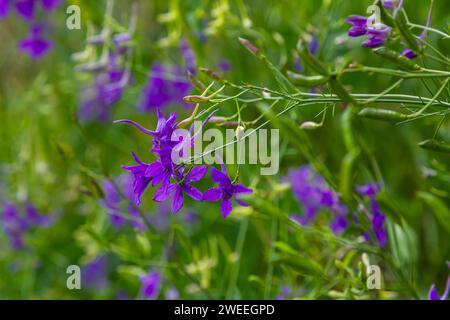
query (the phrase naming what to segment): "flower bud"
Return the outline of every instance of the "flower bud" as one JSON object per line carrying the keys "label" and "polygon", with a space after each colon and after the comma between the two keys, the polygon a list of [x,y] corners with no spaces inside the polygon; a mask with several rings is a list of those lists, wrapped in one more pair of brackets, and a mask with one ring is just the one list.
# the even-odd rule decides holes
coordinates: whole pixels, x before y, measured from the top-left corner
{"label": "flower bud", "polygon": [[317,123],[312,121],[305,121],[307,122],[303,122],[300,126],[300,129],[307,130],[315,130],[323,126],[322,125],[322,124]]}
{"label": "flower bud", "polygon": [[236,134],[237,141],[241,141],[244,136],[244,127],[242,126],[238,126],[236,130],[235,136]]}
{"label": "flower bud", "polygon": [[184,101],[188,103],[204,103],[209,101],[209,97],[204,97],[197,95],[190,95],[183,97],[183,101]]}
{"label": "flower bud", "polygon": [[219,81],[223,80],[221,76],[216,72],[210,69],[206,68],[199,68],[200,71],[204,73],[208,76],[214,80]]}
{"label": "flower bud", "polygon": [[387,60],[388,60],[396,64],[402,68],[407,70],[418,71],[422,69],[419,65],[415,63],[403,55],[393,50],[389,49],[385,47],[381,47],[373,49],[374,52]]}
{"label": "flower bud", "polygon": [[259,56],[260,54],[260,49],[258,48],[252,43],[248,40],[244,38],[239,37],[238,39],[241,44],[251,53],[256,56]]}

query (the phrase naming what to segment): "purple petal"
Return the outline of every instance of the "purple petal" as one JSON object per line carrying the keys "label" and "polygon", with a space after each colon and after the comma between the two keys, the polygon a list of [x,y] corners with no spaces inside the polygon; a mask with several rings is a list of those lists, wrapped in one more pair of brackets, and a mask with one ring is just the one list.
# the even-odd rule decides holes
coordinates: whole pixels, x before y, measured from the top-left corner
{"label": "purple petal", "polygon": [[0,0],[0,19],[1,19],[7,15],[9,11],[9,1],[11,0]]}
{"label": "purple petal", "polygon": [[212,167],[211,170],[211,176],[213,181],[217,183],[224,184],[231,184],[231,180],[226,173],[223,172],[216,169],[217,168]]}
{"label": "purple petal", "polygon": [[220,188],[219,187],[215,187],[208,190],[203,193],[203,200],[208,201],[218,201],[222,196],[222,192]]}
{"label": "purple petal", "polygon": [[440,298],[436,289],[436,285],[434,284],[433,284],[430,289],[428,295],[428,299],[431,300],[440,300]]}
{"label": "purple petal", "polygon": [[199,181],[204,177],[208,170],[208,166],[198,166],[200,167],[195,167],[192,169],[191,170],[185,178],[184,181],[187,183],[195,181]]}
{"label": "purple petal", "polygon": [[134,121],[126,119],[122,119],[120,120],[116,120],[112,123],[124,123],[129,124],[135,127],[142,132],[149,135],[154,135],[155,133],[156,132],[147,129],[143,127]]}
{"label": "purple petal", "polygon": [[253,192],[253,190],[249,188],[248,188],[241,184],[236,184],[238,185],[233,186],[233,193],[236,194],[249,194]]}
{"label": "purple petal", "polygon": [[184,185],[183,187],[183,191],[189,196],[193,199],[197,201],[201,201],[203,199],[203,195],[199,190],[192,186],[188,185]]}
{"label": "purple petal", "polygon": [[182,189],[179,185],[175,188],[175,192],[172,201],[172,209],[173,213],[177,213],[183,206],[183,194]]}
{"label": "purple petal", "polygon": [[402,55],[406,57],[411,60],[417,57],[417,54],[409,48],[407,48],[403,50]]}
{"label": "purple petal", "polygon": [[157,202],[163,202],[167,200],[171,195],[174,188],[176,188],[176,185],[174,184],[170,185],[169,183],[165,182],[155,191],[154,197],[153,195],[153,200]]}
{"label": "purple petal", "polygon": [[232,198],[231,198],[227,200],[223,199],[221,203],[221,211],[224,218],[225,218],[229,215],[232,210]]}
{"label": "purple petal", "polygon": [[34,17],[34,0],[17,0],[15,4],[17,13],[21,16],[26,20],[32,20]]}
{"label": "purple petal", "polygon": [[344,21],[353,25],[361,26],[365,26],[367,23],[367,17],[358,15],[351,15]]}

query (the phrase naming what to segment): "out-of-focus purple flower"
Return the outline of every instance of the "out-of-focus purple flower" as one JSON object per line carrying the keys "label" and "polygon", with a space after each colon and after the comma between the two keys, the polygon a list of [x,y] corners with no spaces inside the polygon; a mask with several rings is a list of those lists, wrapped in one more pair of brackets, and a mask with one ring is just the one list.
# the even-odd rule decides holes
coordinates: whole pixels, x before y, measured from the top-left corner
{"label": "out-of-focus purple flower", "polygon": [[39,25],[35,25],[37,26],[32,26],[29,34],[27,38],[23,39],[18,46],[19,50],[23,52],[28,54],[34,61],[44,56],[48,52],[49,52],[53,45],[51,41],[47,40],[42,37],[43,30],[43,26]]}
{"label": "out-of-focus purple flower", "polygon": [[171,104],[179,104],[184,106],[188,105],[183,100],[184,96],[188,95],[192,88],[192,86],[188,79],[182,74],[179,68],[169,68],[158,63],[152,65],[149,75],[147,84],[142,93],[139,105],[140,110],[145,112],[151,110],[166,107]]}
{"label": "out-of-focus purple flower", "polygon": [[95,258],[89,262],[83,267],[82,272],[82,279],[83,287],[86,287],[97,290],[103,290],[107,287],[108,283],[107,274],[107,256],[100,256]]}
{"label": "out-of-focus purple flower", "polygon": [[175,288],[171,287],[167,290],[166,295],[166,300],[178,300],[180,297],[179,291]]}
{"label": "out-of-focus purple flower", "polygon": [[[142,231],[146,229],[141,217],[137,209],[133,204],[135,200],[133,189],[134,180],[132,176],[123,174],[114,179],[114,183],[108,180],[105,180],[102,185],[105,197],[102,202],[102,204],[106,209],[111,220],[112,224],[115,228],[121,228],[126,222],[131,220],[131,225],[135,228]],[[128,211],[128,214],[125,214],[124,211]],[[117,190],[118,187],[121,190]]]}
{"label": "out-of-focus purple flower", "polygon": [[79,115],[82,120],[97,120],[105,122],[109,120],[111,107],[121,99],[125,88],[128,83],[129,73],[119,64],[120,56],[113,53],[111,53],[106,64],[98,63],[98,71],[95,67],[92,69],[82,65],[78,69],[81,71],[88,71],[94,73],[93,78],[93,83],[83,89],[82,94],[82,99],[80,104]]}
{"label": "out-of-focus purple flower", "polygon": [[436,285],[434,284],[432,284],[428,294],[428,299],[431,300],[447,300],[449,296],[450,290],[450,277],[448,277],[446,287],[444,292],[441,297],[437,292]]}
{"label": "out-of-focus purple flower", "polygon": [[27,204],[25,208],[26,219],[27,223],[28,223],[34,226],[44,227],[48,227],[52,225],[53,224],[55,220],[55,216],[53,215],[43,215],[39,213],[37,209],[33,205],[29,204]]}
{"label": "out-of-focus purple flower", "polygon": [[[316,55],[317,52],[319,48],[319,44],[317,35],[313,35],[311,38],[311,39],[308,44],[308,46],[309,50],[312,55]],[[301,60],[299,56],[296,56],[294,62],[294,67],[295,71],[300,72],[304,72],[304,69]]]}
{"label": "out-of-focus purple flower", "polygon": [[181,54],[184,60],[186,67],[186,68],[192,75],[196,75],[197,71],[196,64],[196,58],[195,53],[192,49],[189,43],[185,38],[181,42],[180,46]]}
{"label": "out-of-focus purple flower", "polygon": [[230,71],[231,67],[231,65],[228,59],[221,59],[219,62],[219,68],[222,72],[226,72],[225,73]]}
{"label": "out-of-focus purple flower", "polygon": [[8,14],[9,10],[9,4],[10,0],[0,0],[0,19],[4,18]]}
{"label": "out-of-focus purple flower", "polygon": [[375,198],[377,193],[380,191],[380,184],[376,183],[377,184],[369,184],[361,186],[356,187],[357,192],[366,197],[369,198],[371,215],[370,217],[372,224],[372,229],[378,242],[380,247],[384,247],[387,242],[387,232],[385,226],[385,217],[382,213]]}
{"label": "out-of-focus purple flower", "polygon": [[207,201],[217,201],[222,198],[221,207],[221,211],[224,218],[228,216],[232,210],[233,203],[232,205],[233,198],[240,206],[248,206],[248,204],[237,197],[240,195],[253,193],[252,189],[248,188],[241,184],[233,184],[230,178],[227,173],[224,165],[222,165],[222,170],[220,171],[213,167],[212,167],[211,171],[211,175],[214,182],[218,183],[219,185],[208,190],[203,194],[203,199]]}
{"label": "out-of-focus purple flower", "polygon": [[2,220],[4,227],[5,232],[8,237],[10,241],[11,248],[14,250],[20,250],[23,246],[23,234],[28,230],[29,226],[26,221],[26,220],[21,217],[20,216],[18,208],[13,204],[8,202],[5,206],[3,211]]}
{"label": "out-of-focus purple flower", "polygon": [[283,287],[280,293],[276,298],[276,300],[285,300],[290,293],[291,292],[291,288],[287,286],[283,286]]}
{"label": "out-of-focus purple flower", "polygon": [[41,0],[41,4],[44,10],[48,11],[48,12],[52,11],[58,7],[62,2],[62,0]]}
{"label": "out-of-focus purple flower", "polygon": [[334,214],[330,227],[334,233],[338,234],[344,231],[348,227],[347,214],[348,208],[339,200],[339,194],[327,186],[324,179],[309,166],[303,166],[298,169],[289,171],[288,178],[294,195],[301,205],[303,209],[303,216],[293,215],[290,218],[303,226],[311,222],[319,211],[326,208]]}
{"label": "out-of-focus purple flower", "polygon": [[[424,29],[419,37],[418,43],[419,47],[422,47],[423,45],[423,40],[427,37],[428,29],[431,24],[432,16],[432,6],[430,6],[430,10],[429,11],[427,20],[426,25]],[[417,57],[419,55],[409,48],[405,48],[401,54],[409,59],[413,59]]]}
{"label": "out-of-focus purple flower", "polygon": [[395,8],[396,5],[398,1],[396,0],[381,0],[383,7],[390,10]]}
{"label": "out-of-focus purple flower", "polygon": [[23,235],[33,227],[48,227],[53,224],[55,217],[47,215],[48,216],[41,215],[33,205],[27,204],[25,208],[25,215],[21,215],[18,207],[8,201],[4,208],[2,217],[0,217],[6,234],[10,241],[11,246],[13,250],[20,250],[23,246]]}
{"label": "out-of-focus purple flower", "polygon": [[33,20],[35,13],[35,0],[16,0],[15,3],[15,7],[17,12],[20,16],[26,20]]}
{"label": "out-of-focus purple flower", "polygon": [[161,286],[161,276],[158,272],[154,271],[150,271],[147,275],[145,275],[140,278],[141,284],[141,293],[144,298],[153,300],[157,298],[159,294]]}

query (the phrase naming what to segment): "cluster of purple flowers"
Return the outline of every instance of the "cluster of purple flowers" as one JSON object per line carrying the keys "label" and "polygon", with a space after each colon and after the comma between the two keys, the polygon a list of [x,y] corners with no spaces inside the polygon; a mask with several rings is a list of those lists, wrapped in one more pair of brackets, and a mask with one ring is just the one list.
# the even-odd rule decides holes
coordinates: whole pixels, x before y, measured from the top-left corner
{"label": "cluster of purple flowers", "polygon": [[344,21],[352,25],[348,32],[349,37],[354,37],[367,36],[367,40],[362,43],[362,46],[368,48],[374,48],[378,47],[383,46],[385,42],[389,36],[391,28],[381,23],[369,23],[369,18],[364,16],[352,15]]}
{"label": "cluster of purple flowers", "polygon": [[[447,282],[446,287],[444,293],[440,296],[437,291],[435,283],[434,285],[433,283],[429,291],[428,296],[429,300],[447,300],[449,296],[450,292],[450,275],[447,280]],[[448,267],[450,268],[450,262],[447,262]]]}
{"label": "cluster of purple flowers", "polygon": [[[367,41],[363,42],[362,46],[369,48],[376,48],[384,45],[390,34],[391,28],[382,23],[372,23],[372,17],[367,17],[356,15],[351,15],[344,21],[351,24],[351,28],[349,29],[348,34],[351,37],[367,36]],[[396,0],[382,0],[381,2],[384,8],[390,10],[394,10],[394,16],[403,8],[403,0],[398,1]],[[432,17],[432,8],[430,8],[425,28],[419,37],[418,43],[419,47],[423,46],[422,41],[427,37],[427,28],[430,26]],[[417,53],[409,48],[405,48],[401,54],[409,59],[413,59],[417,57]]]}
{"label": "cluster of purple flowers", "polygon": [[4,206],[3,213],[1,218],[4,230],[10,241],[11,248],[14,250],[18,250],[24,247],[23,237],[32,227],[41,227],[43,228],[51,226],[55,220],[55,216],[45,215],[41,215],[33,205],[29,204],[25,204],[24,214],[21,214],[19,208],[12,203],[8,202]]}
{"label": "cluster of purple flowers", "polygon": [[[158,186],[152,199],[157,202],[164,202],[172,197],[171,208],[174,213],[178,212],[184,205],[184,194],[196,201],[215,201],[222,200],[221,209],[223,217],[227,217],[232,210],[232,204],[233,198],[239,205],[248,205],[235,196],[251,193],[252,190],[240,184],[233,184],[223,165],[221,171],[212,167],[212,179],[219,185],[203,193],[193,186],[192,182],[198,182],[204,178],[208,170],[208,166],[199,166],[195,167],[175,163],[172,154],[180,154],[184,145],[192,148],[196,134],[191,139],[190,135],[175,137],[174,131],[177,127],[176,119],[177,113],[173,113],[166,119],[159,109],[157,110],[158,122],[155,131],[148,130],[131,120],[122,120],[116,121],[131,124],[144,133],[153,137],[151,152],[158,157],[158,160],[150,164],[144,163],[133,153],[137,165],[122,167],[134,175],[133,189],[136,205],[140,204],[142,195],[150,183],[154,187]],[[213,113],[204,121],[205,125]]]}
{"label": "cluster of purple flowers", "polygon": [[[84,64],[77,67],[78,71],[92,74],[92,82],[82,90],[82,99],[80,104],[79,115],[82,120],[89,120],[108,121],[110,118],[111,107],[120,100],[124,92],[125,87],[128,85],[130,77],[130,71],[124,66],[131,38],[130,33],[121,33],[115,35],[112,40],[112,47],[108,55],[97,62]],[[88,44],[96,46],[104,45],[105,39],[100,35],[88,39]]]}
{"label": "cluster of purple flowers", "polygon": [[348,224],[347,215],[348,209],[340,200],[339,194],[327,186],[323,177],[314,171],[310,166],[306,165],[294,170],[291,170],[288,175],[288,181],[290,182],[293,193],[302,206],[303,215],[291,215],[291,219],[302,225],[309,224],[316,216],[319,211],[326,209],[333,213],[334,217],[330,225],[333,232],[337,234],[341,233],[347,228]]}
{"label": "cluster of purple flowers", "polygon": [[53,45],[51,41],[43,37],[44,32],[48,30],[48,26],[38,22],[36,18],[38,8],[41,8],[45,14],[49,14],[61,4],[62,0],[0,0],[0,20],[8,15],[11,7],[14,7],[17,14],[29,24],[29,35],[19,42],[18,49],[21,51],[28,54],[32,59],[39,59],[49,52]]}
{"label": "cluster of purple flowers", "polygon": [[[133,190],[133,185],[134,181],[133,176],[127,174],[123,174],[112,180],[104,179],[102,186],[104,197],[101,202],[101,204],[106,210],[110,218],[112,224],[114,228],[119,229],[129,224],[138,230],[143,231],[147,229],[142,216],[139,212],[135,204],[135,198]],[[155,214],[147,217],[145,217],[148,223],[158,230],[165,231],[169,225],[169,218],[170,208],[164,204],[163,206],[159,206]],[[183,221],[187,224],[191,225],[195,223],[198,215],[191,211],[186,211],[183,217]]]}
{"label": "cluster of purple flowers", "polygon": [[[370,203],[370,218],[372,225],[372,229],[378,243],[380,247],[384,247],[387,242],[387,233],[385,225],[385,221],[386,217],[382,213],[378,204],[375,199],[376,195],[380,190],[380,184],[368,184],[366,185],[356,187],[357,192],[364,196],[368,198]],[[367,240],[371,238],[368,233],[364,235]]]}
{"label": "cluster of purple flowers", "polygon": [[[346,230],[349,224],[347,217],[348,210],[347,206],[340,201],[339,194],[329,187],[327,185],[323,177],[316,173],[310,166],[306,165],[289,172],[287,179],[291,186],[292,192],[301,205],[303,214],[301,215],[291,215],[290,218],[294,221],[302,225],[307,225],[314,219],[321,210],[327,210],[333,214],[333,219],[329,226],[335,234],[339,234]],[[382,213],[377,203],[375,198],[380,189],[380,184],[370,184],[356,187],[357,192],[369,199],[370,205],[370,212],[368,215],[372,225],[372,231],[380,247],[384,247],[387,242],[387,232],[385,226],[385,217]],[[368,231],[364,236],[367,241],[371,239]]]}

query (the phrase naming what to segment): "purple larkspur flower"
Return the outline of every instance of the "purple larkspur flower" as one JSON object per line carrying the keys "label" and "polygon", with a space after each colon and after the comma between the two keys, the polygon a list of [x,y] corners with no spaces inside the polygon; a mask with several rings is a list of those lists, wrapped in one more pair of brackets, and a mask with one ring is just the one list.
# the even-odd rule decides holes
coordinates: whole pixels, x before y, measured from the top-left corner
{"label": "purple larkspur flower", "polygon": [[230,61],[229,60],[224,58],[220,60],[218,65],[220,70],[225,73],[230,71],[231,67]]}
{"label": "purple larkspur flower", "polygon": [[366,197],[369,198],[371,215],[370,217],[372,225],[372,230],[378,242],[380,247],[384,247],[387,242],[387,231],[385,226],[385,222],[386,218],[382,213],[377,202],[375,198],[377,193],[380,191],[380,183],[370,184],[356,187],[357,192]]}
{"label": "purple larkspur flower", "polygon": [[276,300],[285,300],[290,293],[291,292],[291,288],[287,286],[283,286],[280,293],[276,298]]}
{"label": "purple larkspur flower", "polygon": [[[308,46],[309,50],[312,55],[316,55],[317,52],[319,48],[319,44],[317,35],[313,35],[308,43]],[[294,62],[294,67],[295,71],[300,72],[304,72],[304,69],[301,60],[302,59],[298,56],[296,56]]]}
{"label": "purple larkspur flower", "polygon": [[103,255],[95,258],[90,261],[85,265],[83,266],[82,271],[82,279],[83,287],[85,287],[97,290],[103,290],[107,287],[108,283],[107,274],[107,257]]}
{"label": "purple larkspur flower", "polygon": [[[120,65],[119,61],[120,57],[115,54],[111,53],[106,64],[98,64],[98,71],[95,68],[88,71],[94,73],[93,83],[83,89],[82,93],[82,97],[79,110],[79,115],[82,120],[97,120],[105,122],[110,119],[110,115],[111,107],[119,101],[124,93],[124,89],[128,83],[129,74]],[[87,71],[85,66],[81,66],[78,70]]]}
{"label": "purple larkspur flower", "polygon": [[[111,220],[112,225],[116,228],[120,228],[125,225],[127,221],[131,220],[131,225],[135,228],[143,232],[146,228],[138,211],[133,204],[135,202],[135,198],[133,190],[134,179],[132,176],[123,174],[114,179],[114,183],[109,180],[105,180],[102,185],[104,193],[104,197],[102,204],[106,209]],[[128,211],[128,216],[127,214],[123,211]],[[122,203],[123,207],[120,207]]]}
{"label": "purple larkspur flower", "polygon": [[52,11],[58,7],[62,2],[62,0],[41,0],[41,4],[44,10],[49,12]]}
{"label": "purple larkspur flower", "polygon": [[140,276],[141,286],[141,293],[144,298],[153,300],[157,298],[159,294],[161,287],[161,274],[155,271],[150,271],[149,273],[141,277]]}
{"label": "purple larkspur flower", "polygon": [[381,0],[381,2],[384,8],[391,10],[395,8],[397,4],[398,0]]}
{"label": "purple larkspur flower", "polygon": [[188,95],[192,88],[192,86],[188,79],[181,73],[179,68],[169,68],[156,62],[151,68],[148,79],[148,83],[142,92],[139,104],[140,111],[147,111],[160,108],[164,108],[171,104],[179,104],[184,106],[188,105],[183,100],[184,96]]}
{"label": "purple larkspur flower", "polygon": [[0,0],[0,19],[1,19],[8,15],[9,10],[10,0]]}
{"label": "purple larkspur flower", "polygon": [[38,211],[36,207],[31,204],[27,204],[25,208],[26,219],[27,223],[28,223],[34,226],[44,227],[48,227],[52,225],[55,221],[55,216],[53,215],[43,215]]}
{"label": "purple larkspur flower", "polygon": [[311,222],[320,210],[327,209],[333,213],[333,219],[330,225],[331,230],[336,234],[342,233],[348,227],[347,213],[348,209],[340,200],[339,194],[327,186],[324,179],[309,166],[306,165],[289,172],[288,177],[294,195],[301,205],[303,210],[303,216],[293,215],[292,214],[291,219],[300,224],[305,225]]}
{"label": "purple larkspur flower", "polygon": [[[447,280],[446,288],[445,289],[444,293],[440,296],[437,291],[436,285],[434,284],[432,284],[428,294],[428,299],[431,300],[447,300],[449,296],[450,292],[450,275]],[[450,268],[450,262],[447,262],[448,267]]]}
{"label": "purple larkspur flower", "polygon": [[196,75],[197,71],[196,64],[196,58],[195,53],[186,39],[181,40],[180,48],[181,54],[184,60],[187,71],[189,71],[192,75]]}
{"label": "purple larkspur flower", "polygon": [[28,20],[33,20],[33,19],[35,15],[35,0],[16,0],[15,3],[15,7],[17,12],[23,19]]}
{"label": "purple larkspur flower", "polygon": [[1,218],[3,223],[5,232],[10,240],[11,248],[14,250],[20,250],[23,246],[23,235],[33,227],[48,227],[52,225],[55,219],[54,216],[47,215],[47,216],[40,214],[36,208],[30,204],[25,205],[25,214],[21,215],[18,207],[8,201],[4,208]]}
{"label": "purple larkspur flower", "polygon": [[21,52],[27,53],[34,61],[42,57],[49,52],[53,45],[51,41],[47,40],[42,37],[43,30],[43,26],[39,25],[36,25],[31,27],[29,35],[19,43],[18,47]]}
{"label": "purple larkspur flower", "polygon": [[20,250],[23,246],[23,235],[29,228],[29,226],[25,219],[20,216],[18,208],[14,204],[7,202],[4,207],[3,214],[1,218],[3,223],[5,232],[9,239],[12,250]]}
{"label": "purple larkspur flower", "polygon": [[210,201],[217,201],[222,198],[221,207],[221,211],[224,218],[228,216],[232,210],[233,204],[233,198],[240,206],[248,206],[248,204],[238,198],[239,195],[252,193],[254,191],[252,189],[248,188],[241,184],[233,184],[230,178],[227,173],[224,165],[222,165],[222,170],[220,171],[213,167],[211,169],[211,176],[214,182],[218,183],[219,185],[208,190],[204,192],[203,196],[203,200]]}
{"label": "purple larkspur flower", "polygon": [[178,300],[180,297],[179,291],[175,288],[173,287],[171,287],[167,290],[166,295],[166,300]]}
{"label": "purple larkspur flower", "polygon": [[[423,42],[427,36],[428,32],[428,28],[430,27],[432,19],[432,8],[430,5],[430,11],[429,9],[426,25],[424,29],[419,37],[418,43],[419,47],[423,47]],[[412,60],[418,56],[419,55],[409,48],[405,48],[402,53],[402,55]]]}
{"label": "purple larkspur flower", "polygon": [[134,158],[138,165],[132,166],[122,166],[123,169],[133,174],[134,178],[133,184],[132,186],[135,197],[135,202],[138,206],[141,202],[141,198],[145,190],[151,181],[153,179],[147,175],[147,169],[151,166],[145,163],[140,160],[134,152],[132,154]]}
{"label": "purple larkspur flower", "polygon": [[378,47],[383,46],[385,42],[389,36],[391,28],[387,26],[382,23],[372,23],[369,27],[369,18],[363,16],[355,15],[351,15],[344,21],[352,25],[350,29],[349,28],[348,35],[351,37],[358,37],[362,36],[367,35],[367,40],[362,43],[362,46],[368,48],[374,48]]}
{"label": "purple larkspur flower", "polygon": [[207,166],[200,166],[192,168],[186,175],[182,172],[178,171],[176,173],[176,182],[167,186],[167,188],[162,185],[155,193],[154,200],[158,202],[162,202],[166,200],[172,195],[172,203],[171,208],[174,213],[178,212],[183,206],[184,203],[183,196],[185,194],[197,201],[201,201],[203,198],[203,194],[189,183],[196,182],[201,180],[206,175],[208,168]]}

